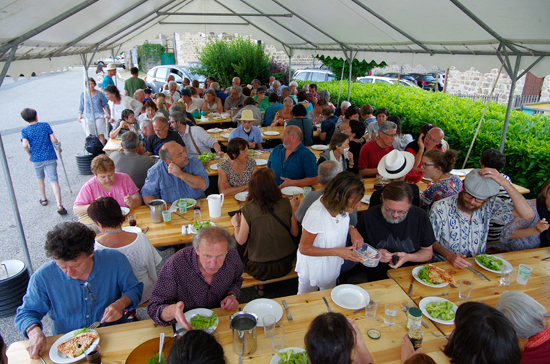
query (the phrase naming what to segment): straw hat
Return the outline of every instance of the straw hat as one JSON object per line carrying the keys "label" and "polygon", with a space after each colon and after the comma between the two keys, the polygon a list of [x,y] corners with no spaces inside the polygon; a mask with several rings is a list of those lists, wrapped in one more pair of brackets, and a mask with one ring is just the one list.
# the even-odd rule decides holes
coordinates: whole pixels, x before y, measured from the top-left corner
{"label": "straw hat", "polygon": [[411,171],[414,166],[415,161],[415,157],[412,153],[400,151],[394,149],[389,153],[384,156],[380,161],[378,165],[378,173],[385,178],[392,179],[396,179],[400,178],[404,176]]}
{"label": "straw hat", "polygon": [[241,118],[238,120],[245,121],[258,121],[258,119],[254,119],[253,112],[252,110],[242,110]]}
{"label": "straw hat", "polygon": [[105,69],[106,71],[115,70],[116,70],[116,65],[113,63],[109,63]]}

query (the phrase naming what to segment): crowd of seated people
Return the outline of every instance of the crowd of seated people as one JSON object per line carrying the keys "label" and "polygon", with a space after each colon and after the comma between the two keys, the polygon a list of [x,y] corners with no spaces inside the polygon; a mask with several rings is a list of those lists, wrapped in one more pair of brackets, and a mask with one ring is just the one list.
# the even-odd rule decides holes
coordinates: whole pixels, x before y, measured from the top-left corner
{"label": "crowd of seated people", "polygon": [[[471,265],[465,258],[486,252],[491,235],[501,240],[494,248],[510,251],[549,246],[550,181],[543,185],[537,199],[526,201],[503,172],[505,156],[492,148],[481,155],[480,168],[472,170],[463,181],[451,173],[460,155],[445,142],[443,129],[427,123],[415,136],[403,132],[401,119],[384,107],[358,106],[345,101],[337,109],[330,102],[330,93],[312,84],[301,89],[293,82],[288,88],[276,80],[265,87],[256,79],[248,87],[236,76],[226,96],[212,76],[208,78],[203,91],[190,81],[178,91],[172,80],[163,93],[152,95],[150,100],[127,99],[109,86],[105,88],[111,119],[111,137],[122,136],[123,151],[95,157],[91,166],[94,175],[81,189],[73,206],[74,214],[88,213],[102,235],[98,236],[82,224],[72,223],[57,226],[47,235],[46,252],[53,259],[34,275],[15,322],[18,328],[30,341],[28,351],[34,359],[46,348],[40,320],[47,312],[53,320],[56,334],[97,321],[104,323],[119,322],[125,310],[133,310],[138,304],[148,302],[148,315],[159,325],[179,324],[191,330],[183,313],[191,309],[220,307],[235,312],[245,271],[260,282],[285,276],[294,269],[298,273],[298,294],[334,288],[341,273],[361,261],[361,256],[352,250],[367,242],[383,254],[377,268],[365,268],[369,282],[387,278],[387,270],[446,259],[458,270]],[[121,207],[135,208],[161,197],[168,205],[182,197],[204,199],[212,180],[197,155],[211,150],[224,157],[221,145],[200,126],[195,126],[190,112],[218,113],[236,110],[233,121],[238,125],[230,134],[226,149],[228,158],[218,163],[217,191],[227,196],[247,191],[246,201],[232,219],[234,238],[220,227],[201,228],[193,238],[193,244],[172,255],[156,274],[161,258],[144,233],[123,232]],[[488,355],[491,363],[517,363],[521,353],[515,336],[527,342],[523,350],[534,364],[539,353],[548,359],[548,332],[542,309],[526,297],[504,293],[496,309],[474,302],[462,304],[456,314],[456,328],[442,352],[457,363],[469,363],[477,355]],[[314,319],[304,340],[311,362],[373,363],[356,323],[338,314],[327,313]],[[78,300],[44,302],[39,290],[59,290],[55,282],[65,282],[65,276],[72,278],[70,290],[99,295],[102,304],[91,318],[68,319],[59,312],[84,304]],[[211,340],[210,361],[225,362],[221,347],[209,334],[193,331],[173,347],[168,363],[178,363],[189,347]],[[280,143],[271,151],[266,168],[258,168],[248,149],[263,149],[261,126],[285,126]],[[357,215],[365,190],[365,178],[379,178],[386,185],[372,193],[368,209]],[[413,350],[408,339],[403,341],[402,363],[430,363],[430,359]],[[321,184],[302,201],[296,196],[289,200],[280,191],[287,186],[311,187]],[[479,327],[502,327],[482,341]],[[317,157],[308,147],[319,143],[329,147]],[[509,345],[500,352],[493,347],[497,336]],[[430,183],[422,193],[416,183],[423,177]],[[265,295],[266,287],[262,283],[255,286],[260,296]],[[97,271],[115,258],[118,262],[102,272]],[[158,155],[161,159],[155,163],[148,155]],[[320,132],[318,139],[313,136],[317,127]],[[98,282],[104,291],[96,293]],[[80,242],[67,248],[75,238]]]}

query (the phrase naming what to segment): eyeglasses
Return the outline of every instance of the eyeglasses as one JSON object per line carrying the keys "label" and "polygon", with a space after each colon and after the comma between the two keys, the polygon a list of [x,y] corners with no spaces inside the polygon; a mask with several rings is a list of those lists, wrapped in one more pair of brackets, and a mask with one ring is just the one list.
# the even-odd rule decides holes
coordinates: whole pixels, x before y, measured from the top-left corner
{"label": "eyeglasses", "polygon": [[92,300],[92,301],[96,301],[95,295],[93,293],[90,288],[90,286],[89,282],[86,281],[84,284],[84,286],[88,292]]}
{"label": "eyeglasses", "polygon": [[160,132],[164,130],[168,125],[166,125],[160,129],[154,129],[153,127],[154,132]]}
{"label": "eyeglasses", "polygon": [[466,199],[471,200],[475,202],[485,202],[488,200],[486,199],[480,199],[475,197],[468,193],[469,192],[464,191],[464,196]]}
{"label": "eyeglasses", "polygon": [[426,138],[430,140],[436,144],[440,144],[442,140],[441,138],[441,140],[437,140],[433,139],[430,135],[426,135]]}
{"label": "eyeglasses", "polygon": [[407,214],[409,209],[403,210],[397,210],[391,209],[386,206],[386,204],[383,204],[383,206],[386,212],[391,215],[395,214],[403,216]]}
{"label": "eyeglasses", "polygon": [[433,163],[421,163],[421,166],[424,168],[430,166],[437,166],[437,164]]}
{"label": "eyeglasses", "polygon": [[391,138],[395,138],[397,134],[388,134],[384,132],[380,132],[386,135]]}

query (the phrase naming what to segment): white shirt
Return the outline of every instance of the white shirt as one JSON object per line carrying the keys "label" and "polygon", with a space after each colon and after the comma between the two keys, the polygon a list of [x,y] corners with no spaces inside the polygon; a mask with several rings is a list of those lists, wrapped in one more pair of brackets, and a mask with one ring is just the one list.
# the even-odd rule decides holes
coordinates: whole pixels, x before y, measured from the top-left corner
{"label": "white shirt", "polygon": [[[349,214],[339,215],[333,218],[321,202],[319,197],[308,209],[302,222],[303,229],[316,236],[313,245],[314,247],[327,249],[334,248],[345,247],[349,228]],[[307,278],[312,286],[327,286],[334,284],[340,273],[340,268],[344,261],[341,257],[333,256],[311,256],[303,255],[298,250],[297,255],[296,271],[300,277]]]}
{"label": "white shirt", "polygon": [[162,112],[158,111],[154,114],[153,118],[148,118],[146,113],[140,114],[137,118],[137,120],[139,124],[141,129],[142,129],[143,120],[144,121],[147,119],[151,121],[152,123],[156,117],[160,116],[164,117],[164,115]]}
{"label": "white shirt", "polygon": [[138,115],[141,111],[143,104],[136,100],[128,96],[121,95],[121,100],[120,104],[114,104],[114,102],[110,101],[108,103],[110,110],[112,120],[113,119],[116,121],[121,119],[121,115],[122,111],[126,109],[130,109],[134,111],[134,115]]}
{"label": "white shirt", "polygon": [[201,98],[191,98],[192,102],[190,106],[185,103],[187,107],[186,106],[186,111],[190,113],[197,111],[201,112],[202,105],[204,100]]}
{"label": "white shirt", "polygon": [[[186,126],[184,134],[179,133],[183,140],[185,144],[188,154],[196,156],[202,154],[202,152],[210,152],[216,142],[216,140],[209,135],[202,127],[198,126]],[[193,139],[200,150],[197,152]],[[193,140],[191,138],[189,134],[190,128]]]}
{"label": "white shirt", "polygon": [[[164,95],[169,96],[173,98],[173,100],[172,104],[178,101],[181,97],[179,92],[177,91],[176,90],[173,94],[168,90],[166,90],[162,92]],[[168,99],[167,101],[169,101]]]}

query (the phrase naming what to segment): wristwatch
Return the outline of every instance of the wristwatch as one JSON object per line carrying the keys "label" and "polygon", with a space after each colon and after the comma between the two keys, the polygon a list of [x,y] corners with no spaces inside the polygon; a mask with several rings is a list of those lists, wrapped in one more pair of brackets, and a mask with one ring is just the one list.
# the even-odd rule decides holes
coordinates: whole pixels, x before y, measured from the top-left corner
{"label": "wristwatch", "polygon": [[237,299],[237,297],[235,293],[230,293],[226,295],[228,296],[226,297],[230,296],[235,297],[233,298]]}

